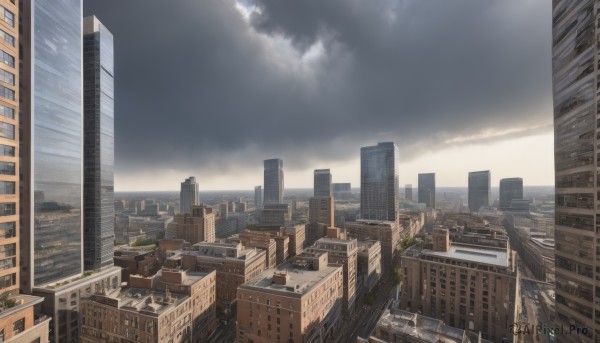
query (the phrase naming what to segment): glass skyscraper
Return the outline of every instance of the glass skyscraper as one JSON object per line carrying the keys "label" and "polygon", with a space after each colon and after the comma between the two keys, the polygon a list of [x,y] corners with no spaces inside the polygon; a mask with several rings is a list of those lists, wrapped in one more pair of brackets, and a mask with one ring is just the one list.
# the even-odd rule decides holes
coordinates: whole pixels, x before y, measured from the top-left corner
{"label": "glass skyscraper", "polygon": [[518,200],[523,199],[523,178],[506,178],[500,180],[499,189],[499,208],[502,210],[507,210],[511,208],[511,204],[512,200]]}
{"label": "glass skyscraper", "polygon": [[21,83],[23,91],[21,95],[22,147],[22,210],[21,214],[22,232],[21,238],[22,260],[22,289],[27,291],[31,288],[79,275],[83,272],[82,234],[83,152],[82,7],[82,0],[55,0],[51,1],[22,1],[22,58]]}
{"label": "glass skyscraper", "polygon": [[399,159],[399,150],[393,142],[384,142],[375,146],[361,147],[361,187],[360,192],[361,200],[360,209],[361,219],[371,220],[396,221],[396,212],[398,208],[399,180],[398,168],[397,166]]}
{"label": "glass skyscraper", "polygon": [[262,207],[263,203],[263,197],[262,186],[255,186],[254,191],[254,201],[255,207],[256,209],[260,209]]}
{"label": "glass skyscraper", "polygon": [[314,197],[333,197],[332,190],[332,177],[330,169],[314,169]]}
{"label": "glass skyscraper", "polygon": [[468,175],[468,205],[471,212],[478,212],[481,207],[487,207],[490,205],[491,187],[491,176],[489,171],[479,171],[475,172],[470,172]]}
{"label": "glass skyscraper", "polygon": [[279,204],[283,203],[284,189],[284,184],[283,161],[280,159],[270,159],[268,160],[264,160],[264,198],[263,200],[264,204]]}
{"label": "glass skyscraper", "polygon": [[435,173],[423,173],[418,175],[418,202],[423,203],[429,208],[435,208],[435,189],[436,191],[435,182]]}
{"label": "glass skyscraper", "polygon": [[598,164],[600,160],[597,144],[600,124],[598,120],[600,113],[598,90],[598,43],[597,14],[599,7],[598,1],[586,0],[579,1],[555,0],[553,4],[552,23],[552,53],[554,108],[555,207],[555,215],[556,313],[559,325],[583,327],[589,329],[589,337],[577,336],[578,340],[586,342],[600,341],[600,252],[600,229],[599,204],[600,194]]}
{"label": "glass skyscraper", "polygon": [[96,269],[113,264],[114,228],[114,74],[113,35],[94,16],[84,18],[84,33],[83,40],[84,48],[84,112],[84,269],[89,270]]}

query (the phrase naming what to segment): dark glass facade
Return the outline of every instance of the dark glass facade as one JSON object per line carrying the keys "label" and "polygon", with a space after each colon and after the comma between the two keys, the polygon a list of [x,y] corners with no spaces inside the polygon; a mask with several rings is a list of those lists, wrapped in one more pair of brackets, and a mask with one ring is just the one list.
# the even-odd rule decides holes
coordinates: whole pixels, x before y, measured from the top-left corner
{"label": "dark glass facade", "polygon": [[479,171],[475,172],[470,172],[468,176],[468,205],[471,212],[478,212],[481,207],[487,207],[490,205],[491,187],[491,176],[489,171]]}
{"label": "dark glass facade", "polygon": [[399,159],[399,151],[396,145],[392,142],[380,143],[376,146],[365,147],[361,148],[361,187],[360,191],[361,201],[361,219],[371,220],[396,221],[396,212],[398,208],[399,180],[398,168],[397,166]]}
{"label": "dark glass facade", "polygon": [[333,196],[332,191],[332,176],[329,169],[318,169],[314,171],[314,197],[329,197]]}
{"label": "dark glass facade", "polygon": [[79,275],[83,269],[82,240],[83,110],[82,87],[82,0],[56,0],[23,2],[22,39],[21,43],[24,54],[21,76],[24,89],[22,100],[23,135],[22,139],[23,155],[22,229],[23,233],[23,274],[27,274],[25,290]]}
{"label": "dark glass facade", "polygon": [[516,200],[523,199],[523,182],[522,178],[506,178],[500,180],[499,189],[499,208],[502,210],[506,210],[510,209],[512,200]]}
{"label": "dark glass facade", "polygon": [[279,204],[283,203],[284,189],[284,184],[283,161],[280,159],[270,159],[264,161],[264,198],[263,200],[264,204]]}
{"label": "dark glass facade", "polygon": [[435,183],[435,173],[423,173],[418,175],[418,203],[424,203],[426,207],[431,208],[435,208],[435,192],[436,188]]}
{"label": "dark glass facade", "polygon": [[114,78],[113,55],[113,35],[94,17],[86,17],[84,21],[83,51],[84,57],[84,208],[84,268],[89,271],[113,264],[114,226]]}
{"label": "dark glass facade", "polygon": [[598,1],[584,0],[580,1],[554,0],[553,4],[552,23],[552,60],[553,74],[555,154],[555,190],[556,194],[555,213],[556,312],[558,324],[589,328],[589,337],[578,336],[584,342],[600,341],[600,266],[600,219],[598,215],[600,195],[600,173],[597,168],[600,158],[597,147],[600,123],[600,112],[598,106],[598,76],[597,15],[599,8]]}

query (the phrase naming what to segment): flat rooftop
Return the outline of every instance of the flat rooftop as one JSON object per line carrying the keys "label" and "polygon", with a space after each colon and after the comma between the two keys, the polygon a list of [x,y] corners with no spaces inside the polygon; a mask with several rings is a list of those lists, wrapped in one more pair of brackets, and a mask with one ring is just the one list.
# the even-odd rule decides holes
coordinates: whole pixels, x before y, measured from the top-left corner
{"label": "flat rooftop", "polygon": [[[293,295],[300,296],[305,294],[337,270],[343,266],[329,263],[327,266],[321,266],[319,270],[312,270],[305,268],[299,268],[289,261],[274,268],[268,269],[256,278],[251,280],[240,286],[240,288],[249,289],[259,289],[263,291],[269,291],[285,295]],[[286,273],[288,277],[287,281],[285,285],[273,284],[273,275],[275,272],[280,273]]]}
{"label": "flat rooftop", "polygon": [[506,251],[498,249],[490,249],[483,247],[477,247],[459,244],[451,244],[449,251],[445,252],[438,252],[424,249],[421,253],[425,255],[434,256],[459,260],[503,267],[509,267],[508,260],[508,256]]}

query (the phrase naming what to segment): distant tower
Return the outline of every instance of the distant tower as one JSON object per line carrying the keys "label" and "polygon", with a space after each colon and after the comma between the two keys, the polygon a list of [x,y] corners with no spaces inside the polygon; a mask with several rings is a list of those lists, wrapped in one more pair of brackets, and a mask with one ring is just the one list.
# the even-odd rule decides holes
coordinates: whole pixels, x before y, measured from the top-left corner
{"label": "distant tower", "polygon": [[92,270],[113,264],[114,226],[114,178],[113,174],[114,166],[114,86],[113,35],[93,16],[84,18],[84,35],[83,39],[84,49],[84,188],[84,269]]}
{"label": "distant tower", "polygon": [[399,151],[397,146],[392,142],[380,143],[376,146],[362,147],[361,152],[361,219],[391,221],[396,221],[396,211],[398,207],[399,179],[397,164],[399,160]]}
{"label": "distant tower", "polygon": [[489,169],[488,171],[484,171],[470,172],[468,175],[468,202],[469,208],[471,212],[478,212],[481,207],[487,207],[490,205],[491,185],[491,177]]}
{"label": "distant tower", "polygon": [[260,209],[262,207],[263,203],[263,199],[262,186],[255,186],[254,191],[254,199],[255,207],[256,209]]}
{"label": "distant tower", "polygon": [[192,207],[199,204],[199,197],[198,195],[199,191],[199,187],[195,177],[191,176],[189,178],[185,179],[185,181],[181,183],[180,200],[180,213],[183,214],[187,213],[191,213]]}
{"label": "distant tower", "polygon": [[332,176],[329,169],[314,169],[314,197],[333,197],[332,190]]}
{"label": "distant tower", "polygon": [[435,181],[435,173],[423,173],[418,175],[418,202],[423,203],[429,208],[435,208],[435,192],[436,188]]}
{"label": "distant tower", "polygon": [[500,180],[499,191],[499,199],[500,197],[499,206],[500,210],[506,210],[510,209],[512,200],[519,200],[523,199],[523,178],[506,178]]}
{"label": "distant tower", "polygon": [[412,201],[412,184],[406,184],[405,187],[405,199]]}
{"label": "distant tower", "polygon": [[268,160],[264,160],[264,204],[279,204],[283,203],[284,189],[284,182],[283,161],[280,159],[270,159]]}

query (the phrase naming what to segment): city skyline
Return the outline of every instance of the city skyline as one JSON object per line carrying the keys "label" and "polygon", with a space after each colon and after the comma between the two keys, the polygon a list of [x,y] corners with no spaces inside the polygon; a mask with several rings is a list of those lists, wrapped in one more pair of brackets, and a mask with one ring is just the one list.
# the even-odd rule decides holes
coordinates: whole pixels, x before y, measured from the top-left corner
{"label": "city skyline", "polygon": [[[436,171],[439,186],[466,186],[465,174],[471,170],[492,169],[496,185],[500,178],[520,176],[527,184],[552,185],[554,178],[552,171],[552,102],[550,57],[551,5],[541,1],[466,1],[453,5],[380,0],[378,6],[337,1],[326,6],[313,0],[283,7],[263,0],[249,0],[174,4],[166,13],[159,1],[85,1],[85,14],[95,13],[119,37],[115,43],[117,79],[115,87],[124,95],[115,99],[115,110],[123,115],[115,120],[116,157],[115,187],[119,191],[146,190],[176,190],[178,180],[193,174],[201,178],[200,190],[250,189],[260,183],[261,160],[277,157],[286,161],[286,185],[291,188],[310,187],[312,169],[331,168],[335,182],[359,183],[358,148],[382,141],[395,141],[401,151],[400,183],[415,183],[418,172]],[[179,50],[186,45],[186,54],[178,54],[175,68],[153,69],[167,58],[165,52]],[[507,160],[528,164],[527,170],[510,169]],[[157,97],[148,97],[157,85],[171,85]],[[291,13],[303,13],[295,27],[289,20]],[[156,52],[156,37],[171,37],[162,40],[164,47]],[[315,32],[310,22],[323,22],[323,30]],[[446,51],[445,59],[437,58],[438,45]],[[452,162],[460,159],[470,165],[454,166]],[[538,153],[528,155],[523,146],[530,147]],[[363,13],[360,17],[346,15],[355,11]],[[198,44],[189,47],[191,36]]]}

